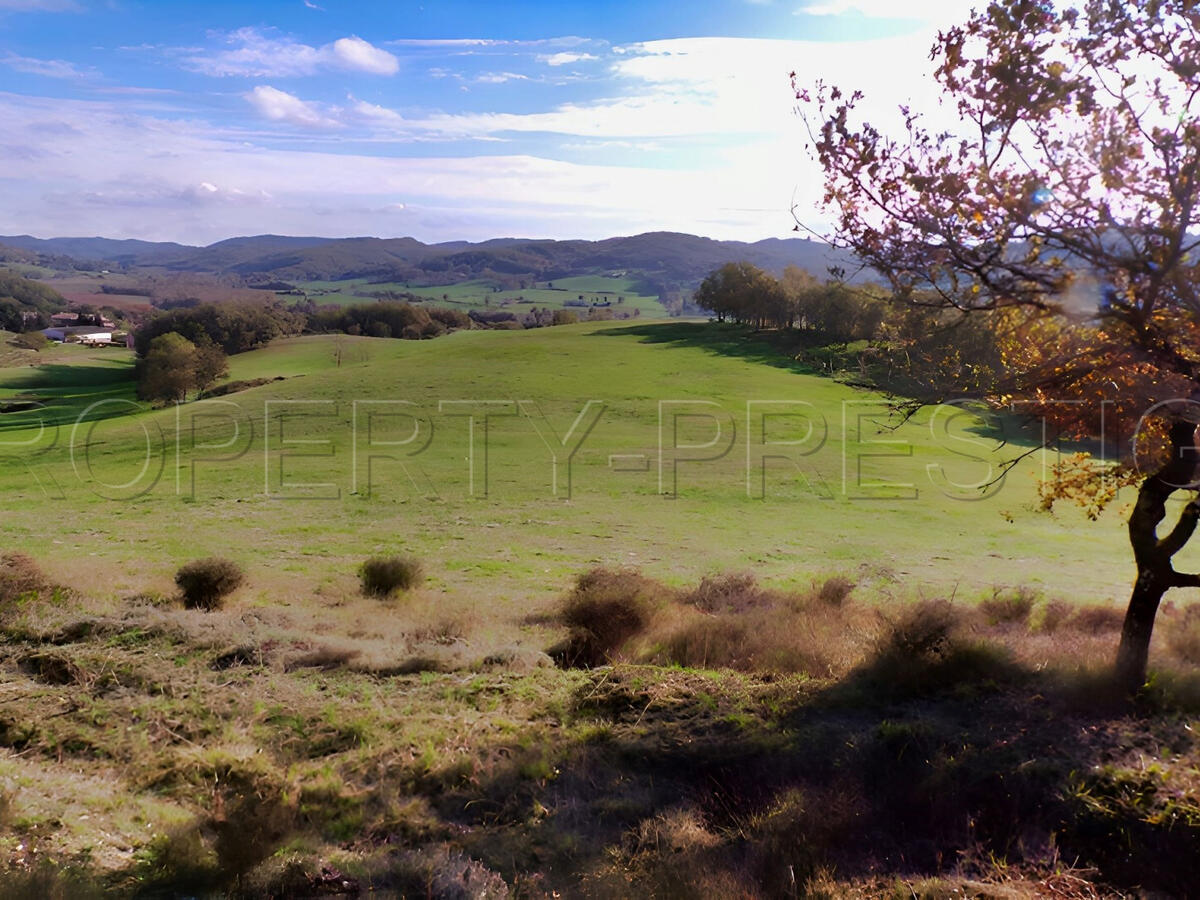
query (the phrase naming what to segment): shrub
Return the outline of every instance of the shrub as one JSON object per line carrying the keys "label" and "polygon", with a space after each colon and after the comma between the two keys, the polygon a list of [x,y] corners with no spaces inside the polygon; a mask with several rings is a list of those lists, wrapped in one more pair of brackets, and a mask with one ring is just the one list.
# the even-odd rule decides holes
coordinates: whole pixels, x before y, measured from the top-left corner
{"label": "shrub", "polygon": [[0,554],[0,603],[8,603],[29,595],[37,593],[49,587],[48,583],[37,564],[26,554],[15,552]]}
{"label": "shrub", "polygon": [[1046,604],[1041,617],[1040,630],[1047,634],[1053,634],[1067,623],[1073,611],[1071,604],[1061,600],[1052,600]]}
{"label": "shrub", "polygon": [[729,574],[704,576],[697,588],[682,597],[683,601],[707,613],[727,612],[742,612],[769,602],[771,598],[767,592],[757,586],[755,577],[749,573],[733,573]]}
{"label": "shrub", "polygon": [[1026,587],[1019,587],[1006,592],[996,589],[991,597],[980,602],[980,609],[990,626],[1027,626],[1036,598],[1035,592]]}
{"label": "shrub", "polygon": [[1094,634],[1102,632],[1117,631],[1121,630],[1125,616],[1125,610],[1111,605],[1096,604],[1083,607],[1079,609],[1070,621],[1072,626],[1077,630]]}
{"label": "shrub", "polygon": [[953,632],[960,623],[959,615],[950,602],[945,600],[922,600],[907,607],[893,620],[886,620],[887,626],[881,639],[880,652],[908,659],[934,659],[941,656],[949,649]]}
{"label": "shrub", "polygon": [[239,565],[228,559],[212,557],[191,562],[179,569],[175,577],[175,583],[181,590],[185,606],[190,609],[198,608],[211,611],[221,607],[225,598],[244,582],[245,574]]}
{"label": "shrub", "polygon": [[14,338],[12,343],[19,348],[32,350],[40,352],[48,345],[48,338],[41,332],[35,331],[21,334]]}
{"label": "shrub", "polygon": [[407,591],[419,585],[423,579],[422,564],[412,556],[397,556],[387,557],[373,557],[364,562],[359,572],[363,593],[369,596],[386,597],[398,591]]}
{"label": "shrub", "polygon": [[725,668],[749,672],[800,672],[816,677],[828,676],[831,666],[823,634],[802,627],[797,617],[775,607],[765,607],[747,612],[710,615],[677,626],[655,642],[655,651],[648,661],[699,668]]}
{"label": "shrub", "polygon": [[573,591],[565,598],[559,620],[571,630],[570,639],[551,653],[564,665],[590,667],[607,663],[624,644],[646,629],[655,610],[669,602],[670,594],[662,585],[633,571],[596,568],[580,576]]}
{"label": "shrub", "polygon": [[822,603],[832,606],[841,606],[849,597],[856,584],[844,576],[834,576],[826,579],[817,591],[817,599]]}

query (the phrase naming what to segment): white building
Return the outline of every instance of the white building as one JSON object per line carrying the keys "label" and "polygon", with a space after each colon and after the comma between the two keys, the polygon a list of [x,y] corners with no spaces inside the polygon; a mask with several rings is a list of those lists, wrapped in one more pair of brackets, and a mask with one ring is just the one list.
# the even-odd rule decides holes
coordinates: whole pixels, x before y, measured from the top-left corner
{"label": "white building", "polygon": [[107,344],[112,342],[113,333],[111,329],[88,326],[54,326],[41,331],[49,340],[61,342],[74,341],[85,344]]}

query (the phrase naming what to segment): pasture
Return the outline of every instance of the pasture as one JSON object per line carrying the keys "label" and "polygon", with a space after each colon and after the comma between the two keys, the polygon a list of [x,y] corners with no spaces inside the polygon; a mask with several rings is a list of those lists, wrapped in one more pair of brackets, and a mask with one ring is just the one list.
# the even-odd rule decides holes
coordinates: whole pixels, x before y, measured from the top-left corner
{"label": "pasture", "polygon": [[[1093,524],[1068,508],[1053,515],[1037,510],[1037,454],[988,489],[999,458],[1026,449],[1015,421],[931,408],[897,428],[881,398],[810,373],[736,330],[676,321],[586,324],[517,332],[465,331],[427,342],[326,336],[292,338],[231,359],[230,380],[282,379],[211,400],[156,411],[131,403],[130,361],[98,351],[54,355],[43,365],[0,370],[0,398],[36,394],[45,409],[0,417],[2,550],[31,556],[0,559],[0,629],[9,653],[0,671],[0,847],[9,868],[0,896],[229,892],[246,896],[358,889],[450,898],[466,883],[476,896],[943,896],[1099,884],[1175,884],[1192,870],[1154,866],[1159,847],[1194,860],[1190,778],[1196,754],[1184,728],[1198,693],[1181,669],[1195,653],[1194,618],[1170,609],[1156,651],[1165,673],[1147,701],[1155,747],[1094,674],[1108,661],[1130,572],[1119,506]],[[247,582],[214,612],[179,608],[173,576],[183,562],[215,554],[243,567]],[[404,553],[420,560],[425,581],[395,597],[363,596],[357,571],[366,558]],[[564,636],[613,666],[565,668]],[[95,417],[95,400],[121,400],[122,416]],[[1020,843],[1032,832],[1055,834],[1056,848]],[[1113,840],[1131,850],[1108,864]]]}

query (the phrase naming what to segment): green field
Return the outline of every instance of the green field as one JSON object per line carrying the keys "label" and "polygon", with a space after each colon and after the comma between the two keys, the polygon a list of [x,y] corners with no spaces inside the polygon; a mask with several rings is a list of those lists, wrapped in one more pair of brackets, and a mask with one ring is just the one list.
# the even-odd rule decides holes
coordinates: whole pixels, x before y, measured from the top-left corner
{"label": "green field", "polygon": [[[283,340],[231,359],[231,380],[282,379],[213,400],[153,411],[132,402],[131,359],[102,351],[50,351],[43,364],[0,370],[0,399],[37,395],[44,409],[0,415],[0,551],[26,551],[46,575],[23,586],[24,568],[0,557],[0,896],[87,896],[90,877],[117,896],[310,896],[331,884],[378,890],[383,897],[1052,896],[1037,886],[1152,883],[1176,891],[1192,875],[1198,817],[1191,734],[1200,688],[1181,673],[1198,647],[1194,617],[1165,610],[1154,658],[1166,667],[1136,717],[1110,699],[1096,673],[1109,662],[1131,573],[1120,506],[1094,523],[1068,508],[1054,515],[1038,511],[1042,458],[1030,456],[994,491],[977,490],[991,465],[1028,448],[1013,421],[928,408],[898,429],[881,398],[804,371],[740,330],[696,322],[593,323],[525,331],[461,331],[430,341],[317,336]],[[613,573],[605,584],[641,585],[655,605],[611,662],[594,669],[556,668],[544,652],[568,635],[559,615],[576,577],[595,567],[633,568],[667,586]],[[247,582],[217,612],[183,609],[172,581],[180,563],[215,553],[245,567]],[[398,598],[363,596],[358,565],[374,554],[411,553],[424,565],[424,584]],[[733,584],[733,611],[693,605]],[[1013,849],[1026,834],[1050,834],[1054,847]],[[1159,869],[1157,847],[1178,845],[1180,862]],[[703,575],[751,573],[691,592]]]}
{"label": "green field", "polygon": [[[530,282],[527,288],[499,290],[497,285],[483,280],[431,286],[415,286],[404,283],[373,283],[368,279],[352,279],[340,281],[312,281],[298,285],[315,303],[349,305],[372,301],[371,292],[392,291],[398,293],[410,293],[441,306],[465,309],[505,309],[515,312],[526,312],[532,308],[564,308],[568,301],[578,301],[581,295],[587,304],[610,302],[614,311],[637,310],[645,317],[663,317],[665,312],[657,297],[638,293],[636,280],[628,277],[578,276],[547,282]],[[573,307],[584,316],[587,308]]]}
{"label": "green field", "polygon": [[[752,569],[767,580],[796,584],[823,573],[881,573],[894,588],[973,591],[1023,582],[1089,600],[1121,599],[1131,572],[1118,513],[1091,524],[1069,509],[1051,516],[1035,510],[1035,457],[984,500],[971,488],[949,488],[927,468],[940,465],[947,479],[963,486],[986,480],[996,440],[972,434],[969,416],[952,422],[950,438],[934,439],[929,410],[893,434],[879,432],[888,414],[878,398],[756,358],[702,324],[614,325],[598,323],[522,333],[461,332],[429,343],[317,336],[286,341],[232,359],[232,380],[287,376],[287,380],[178,411],[168,409],[98,424],[91,438],[105,449],[92,479],[71,466],[67,428],[50,428],[35,447],[23,412],[0,426],[9,447],[22,447],[0,473],[8,544],[38,555],[56,540],[75,558],[85,556],[116,583],[162,585],[180,557],[204,553],[233,554],[251,566],[263,602],[281,581],[302,595],[331,578],[348,585],[361,556],[399,547],[425,558],[440,591],[522,607],[534,597],[553,597],[579,569],[597,563],[636,565],[674,582],[717,570]],[[12,372],[0,380],[3,395],[34,394],[50,398],[48,424],[64,425],[96,399],[132,396],[110,373],[124,364],[81,353],[74,371],[60,364]],[[677,444],[699,444],[711,439],[715,409],[725,433],[715,451],[678,451],[681,457],[720,454],[718,459],[676,465],[678,496],[670,500],[672,466],[659,466],[659,401],[684,401]],[[552,492],[553,462],[547,443],[565,435],[590,400],[604,403],[604,411],[572,460],[570,497],[561,460],[558,497]],[[367,442],[399,440],[413,431],[413,419],[377,417],[368,436],[367,412],[415,410],[422,420],[421,453],[372,449]],[[479,419],[472,475],[466,406],[456,401],[494,403],[484,472]],[[806,445],[766,455],[794,455],[796,462],[760,461],[764,426],[771,441],[796,440],[813,431]],[[234,438],[234,421],[206,414],[232,414],[241,424],[236,449],[218,452],[191,448]],[[304,457],[294,444],[280,456],[280,429],[316,442]],[[99,484],[124,484],[145,467],[148,474],[112,500]],[[49,476],[62,486],[62,497],[46,497],[37,486]],[[398,458],[377,461],[368,487],[365,460],[372,455]],[[373,401],[401,401],[413,407],[370,407]],[[320,483],[312,490],[282,488],[283,483]],[[147,429],[155,435],[152,458],[145,457]],[[747,435],[749,401],[785,404],[753,408]],[[231,525],[254,540],[231,539]]]}

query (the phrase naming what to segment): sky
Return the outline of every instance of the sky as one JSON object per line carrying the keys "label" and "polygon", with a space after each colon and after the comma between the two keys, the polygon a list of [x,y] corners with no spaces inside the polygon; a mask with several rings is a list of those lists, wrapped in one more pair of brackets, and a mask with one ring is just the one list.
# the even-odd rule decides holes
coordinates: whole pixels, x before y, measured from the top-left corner
{"label": "sky", "polygon": [[739,241],[791,236],[796,214],[806,226],[820,228],[821,173],[809,155],[788,73],[805,85],[821,80],[864,91],[869,120],[888,122],[901,102],[936,111],[939,98],[927,54],[938,30],[965,20],[970,0],[696,0],[467,2],[463,0],[266,0],[259,2],[144,0],[0,0],[0,234],[134,238],[204,244],[246,234],[412,237],[428,242],[512,237],[593,239],[665,229]]}

